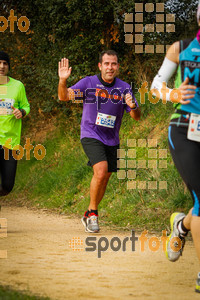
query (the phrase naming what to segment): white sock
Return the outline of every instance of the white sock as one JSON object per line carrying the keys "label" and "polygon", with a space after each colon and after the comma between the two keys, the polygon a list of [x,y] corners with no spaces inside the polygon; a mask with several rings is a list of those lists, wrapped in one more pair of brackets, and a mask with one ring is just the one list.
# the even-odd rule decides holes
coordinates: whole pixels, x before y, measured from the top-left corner
{"label": "white sock", "polygon": [[184,221],[182,219],[178,224],[178,231],[179,231],[181,235],[185,236],[185,235],[188,233],[183,230],[181,225],[183,224],[180,224]]}

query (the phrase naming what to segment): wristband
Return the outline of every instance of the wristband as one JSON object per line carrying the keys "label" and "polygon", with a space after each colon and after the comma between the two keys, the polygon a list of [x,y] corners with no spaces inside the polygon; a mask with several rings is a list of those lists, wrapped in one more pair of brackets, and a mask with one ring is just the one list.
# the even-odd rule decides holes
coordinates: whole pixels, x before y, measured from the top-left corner
{"label": "wristband", "polygon": [[131,108],[131,110],[134,110],[138,109],[138,106],[133,107],[135,108]]}
{"label": "wristband", "polygon": [[22,114],[22,118],[23,117],[26,115],[26,111],[23,109],[19,109]]}
{"label": "wristband", "polygon": [[131,110],[135,110],[139,107],[138,106],[137,102],[134,101],[135,107],[133,108],[131,108]]}

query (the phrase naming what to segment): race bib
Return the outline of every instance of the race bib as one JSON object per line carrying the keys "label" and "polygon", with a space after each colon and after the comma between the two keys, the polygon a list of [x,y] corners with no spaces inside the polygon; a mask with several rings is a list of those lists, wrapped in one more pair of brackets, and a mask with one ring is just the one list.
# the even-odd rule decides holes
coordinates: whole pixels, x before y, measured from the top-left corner
{"label": "race bib", "polygon": [[116,116],[109,115],[101,113],[98,112],[96,120],[96,123],[94,124],[101,126],[107,127],[110,128],[114,128],[116,119]]}
{"label": "race bib", "polygon": [[190,141],[191,140],[195,141],[200,142],[200,115],[192,113],[191,112],[190,119],[188,128],[187,137]]}
{"label": "race bib", "polygon": [[0,115],[11,115],[13,112],[13,108],[12,110],[11,106],[14,106],[15,100],[13,99],[0,99]]}

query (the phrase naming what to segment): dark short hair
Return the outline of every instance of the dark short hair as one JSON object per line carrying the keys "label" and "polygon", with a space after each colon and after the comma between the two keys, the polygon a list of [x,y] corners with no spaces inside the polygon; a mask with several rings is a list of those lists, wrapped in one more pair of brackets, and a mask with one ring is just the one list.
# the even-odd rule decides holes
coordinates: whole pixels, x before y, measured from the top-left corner
{"label": "dark short hair", "polygon": [[117,52],[113,50],[105,50],[101,52],[99,56],[99,62],[102,63],[102,58],[105,54],[110,55],[116,56],[117,57],[117,61],[119,61]]}
{"label": "dark short hair", "polygon": [[0,60],[3,60],[7,62],[9,67],[10,70],[10,60],[9,55],[5,52],[4,51],[0,51]]}

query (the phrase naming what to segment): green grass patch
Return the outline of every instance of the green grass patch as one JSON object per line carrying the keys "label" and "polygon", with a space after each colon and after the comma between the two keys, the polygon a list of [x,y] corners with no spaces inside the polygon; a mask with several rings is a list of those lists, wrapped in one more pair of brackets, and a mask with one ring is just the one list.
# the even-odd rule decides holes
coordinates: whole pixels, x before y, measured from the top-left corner
{"label": "green grass patch", "polygon": [[50,298],[37,296],[28,295],[27,292],[19,292],[12,289],[8,287],[6,287],[0,286],[0,300],[50,300]]}

